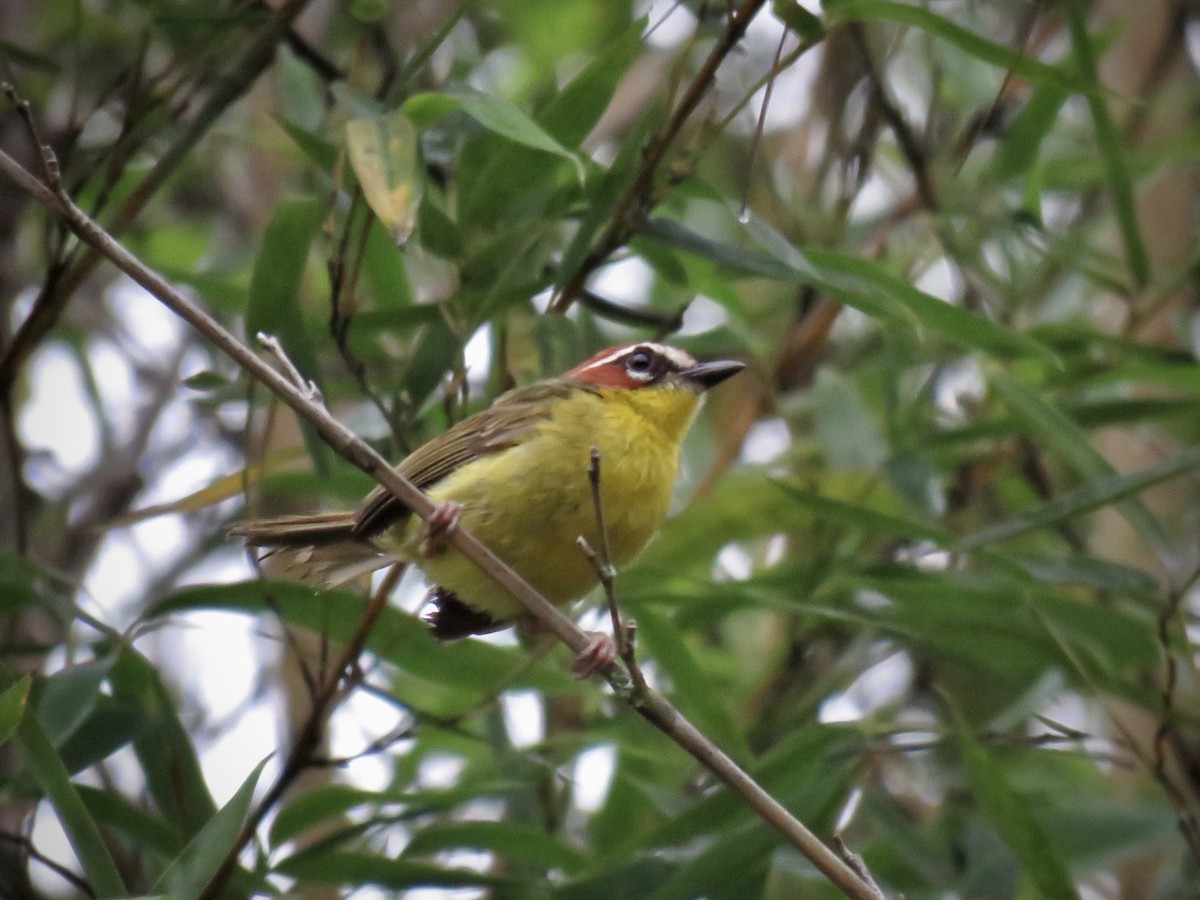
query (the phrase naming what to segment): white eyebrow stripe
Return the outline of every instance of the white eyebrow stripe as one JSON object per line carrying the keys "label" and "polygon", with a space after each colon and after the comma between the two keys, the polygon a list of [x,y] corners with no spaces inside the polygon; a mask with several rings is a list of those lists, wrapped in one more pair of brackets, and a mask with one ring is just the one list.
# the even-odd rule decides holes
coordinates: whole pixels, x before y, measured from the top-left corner
{"label": "white eyebrow stripe", "polygon": [[625,348],[613,352],[601,358],[595,360],[580,370],[582,372],[606,365],[622,357],[633,348]]}
{"label": "white eyebrow stripe", "polygon": [[[648,351],[669,360],[674,367],[679,370],[686,370],[696,365],[695,360],[687,353],[677,348],[651,342],[624,347],[592,362],[580,371],[588,371],[618,361],[639,350]],[[640,373],[627,373],[640,380],[650,380],[650,377]]]}

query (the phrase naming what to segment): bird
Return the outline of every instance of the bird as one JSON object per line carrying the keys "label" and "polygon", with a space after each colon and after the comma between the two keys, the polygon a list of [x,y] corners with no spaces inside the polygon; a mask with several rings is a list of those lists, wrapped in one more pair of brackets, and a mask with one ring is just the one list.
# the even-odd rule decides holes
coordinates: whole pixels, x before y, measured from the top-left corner
{"label": "bird", "polygon": [[[530,624],[524,607],[449,543],[449,534],[464,526],[557,607],[579,599],[598,583],[597,573],[578,545],[581,536],[593,547],[601,546],[589,469],[594,448],[603,462],[599,488],[612,566],[623,567],[641,552],[666,517],[679,469],[681,446],[707,390],[745,369],[745,363],[730,359],[700,362],[681,349],[652,341],[609,347],[557,377],[513,389],[410,453],[395,469],[427,494],[436,507],[426,524],[383,487],[375,488],[354,511],[243,521],[230,530],[250,545],[284,557],[284,574],[327,588],[395,562],[416,564],[431,583],[429,626],[434,637],[443,642],[496,631],[513,624]],[[572,667],[579,678],[603,670],[616,656],[612,636],[596,632]]]}

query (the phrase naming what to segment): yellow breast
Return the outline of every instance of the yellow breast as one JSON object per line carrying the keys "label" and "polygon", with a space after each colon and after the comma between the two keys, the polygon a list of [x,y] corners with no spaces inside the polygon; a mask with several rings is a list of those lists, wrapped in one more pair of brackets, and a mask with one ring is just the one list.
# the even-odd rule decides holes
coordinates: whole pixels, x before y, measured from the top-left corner
{"label": "yellow breast", "polygon": [[[699,395],[682,387],[659,386],[634,390],[578,390],[551,401],[548,417],[515,446],[468,463],[432,486],[428,492],[433,501],[454,500],[463,506],[461,523],[551,601],[560,605],[579,598],[596,584],[595,574],[576,543],[581,534],[598,550],[599,542],[588,474],[591,446],[598,447],[601,457],[601,492],[614,565],[621,566],[638,554],[654,534],[668,511],[682,441],[699,405]],[[404,524],[375,540],[380,547],[423,568],[430,581],[457,594],[461,600],[501,621],[517,617],[523,609],[453,547],[437,557],[423,560],[417,551],[425,525],[412,516]]]}

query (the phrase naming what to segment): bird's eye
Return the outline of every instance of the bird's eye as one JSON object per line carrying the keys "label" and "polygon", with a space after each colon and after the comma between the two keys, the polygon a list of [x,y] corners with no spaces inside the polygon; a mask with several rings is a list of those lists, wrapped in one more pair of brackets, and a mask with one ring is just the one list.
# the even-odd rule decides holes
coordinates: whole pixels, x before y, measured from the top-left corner
{"label": "bird's eye", "polygon": [[626,361],[626,367],[629,372],[634,373],[646,373],[650,371],[653,365],[653,357],[648,351],[642,350],[638,350],[631,354]]}

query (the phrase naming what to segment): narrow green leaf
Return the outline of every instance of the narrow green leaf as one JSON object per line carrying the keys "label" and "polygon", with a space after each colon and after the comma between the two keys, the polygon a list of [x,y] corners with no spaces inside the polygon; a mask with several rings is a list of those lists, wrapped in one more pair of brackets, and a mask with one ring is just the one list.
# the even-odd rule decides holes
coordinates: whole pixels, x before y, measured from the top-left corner
{"label": "narrow green leaf", "polygon": [[1044,897],[1056,900],[1078,896],[1069,873],[1053,849],[1041,827],[1033,816],[1031,804],[1012,788],[1001,769],[977,740],[961,714],[952,705],[952,714],[973,794],[985,815],[990,819],[1001,838],[1014,852],[1025,868],[1028,875]]}
{"label": "narrow green leaf", "polygon": [[159,677],[155,668],[143,657],[129,647],[123,647],[109,675],[113,696],[144,711],[148,720],[146,730],[137,737],[133,746],[146,781],[146,786],[158,810],[188,837],[197,833],[215,813],[216,806],[209,792],[190,737],[176,713],[174,699]]}
{"label": "narrow green leaf", "polygon": [[976,532],[959,540],[956,549],[967,550],[1002,541],[1023,533],[1073,518],[1136,495],[1152,486],[1179,476],[1200,467],[1200,448],[1192,448],[1170,459],[1132,474],[1099,479],[1057,497],[1023,515]]}
{"label": "narrow green leaf", "polygon": [[275,866],[274,871],[309,883],[355,886],[370,884],[395,890],[422,887],[443,887],[447,888],[502,885],[509,879],[465,869],[447,868],[433,864],[405,859],[393,859],[374,853],[323,848],[301,852],[283,860]]}
{"label": "narrow green leaf", "polygon": [[460,108],[460,103],[458,99],[445,94],[430,92],[418,92],[407,98],[400,108],[419,129],[426,129]]}
{"label": "narrow green leaf", "polygon": [[248,813],[258,779],[267,760],[263,759],[253,770],[227,804],[221,808],[172,862],[158,879],[153,890],[167,893],[177,900],[198,900],[219,869],[238,836]]}
{"label": "narrow green leaf", "polygon": [[271,846],[277,848],[292,838],[323,822],[343,815],[350,810],[366,804],[386,802],[386,798],[378,793],[346,785],[331,784],[300,793],[278,812],[271,825],[269,837]]}
{"label": "narrow green leaf", "polygon": [[1070,94],[1059,86],[1044,85],[1036,88],[1024,106],[1006,130],[997,148],[992,165],[993,174],[1000,180],[1012,178],[1028,173],[1032,167],[1045,137],[1056,123],[1062,106]]}
{"label": "narrow green leaf", "polygon": [[1110,115],[1105,97],[1096,89],[1099,83],[1095,50],[1087,29],[1085,6],[1071,1],[1063,6],[1072,40],[1076,63],[1088,86],[1087,96],[1097,140],[1097,147],[1105,165],[1106,177],[1112,195],[1118,226],[1125,245],[1127,261],[1135,286],[1140,289],[1145,287],[1149,279],[1149,260],[1137,220],[1131,180],[1123,149],[1123,141]]}
{"label": "narrow green leaf", "polygon": [[876,264],[851,255],[819,248],[810,248],[801,251],[817,275],[817,284],[837,299],[868,312],[862,300],[878,305],[889,300],[903,306],[924,329],[958,345],[981,350],[1000,357],[1035,356],[1057,365],[1057,356],[1040,342],[962,307],[925,293]]}
{"label": "narrow green leaf", "polygon": [[151,726],[150,718],[137,707],[102,693],[97,698],[88,716],[73,729],[69,737],[58,745],[65,767],[74,775],[105,759],[118,750],[145,735]]}
{"label": "narrow green leaf", "polygon": [[819,17],[802,6],[795,0],[772,0],[772,13],[801,39],[806,42],[816,42],[824,36],[824,25]]}
{"label": "narrow green leaf", "polygon": [[473,94],[457,98],[460,107],[487,129],[519,144],[558,156],[571,162],[581,183],[584,179],[584,168],[578,156],[562,145],[529,116],[508,101],[491,95]]}
{"label": "narrow green leaf", "polygon": [[820,495],[795,484],[777,480],[771,481],[800,504],[814,511],[822,521],[841,524],[873,533],[924,539],[940,545],[947,545],[952,542],[951,536],[940,530],[915,521],[884,513],[871,508],[830,497]]}
{"label": "narrow green leaf", "polygon": [[0,744],[4,744],[15,732],[24,714],[27,704],[32,679],[32,675],[27,675],[12,684],[0,694]]}
{"label": "narrow green leaf", "polygon": [[[990,384],[1000,393],[1011,410],[1026,423],[1035,438],[1050,447],[1081,477],[1093,481],[1115,478],[1118,473],[1094,447],[1077,425],[1066,415],[1002,372],[994,372],[990,378]],[[1137,497],[1117,503],[1117,509],[1155,550],[1161,554],[1168,553],[1168,541],[1159,524]]]}
{"label": "narrow green leaf", "polygon": [[851,255],[820,248],[797,249],[771,226],[754,216],[742,226],[761,250],[745,248],[702,237],[678,222],[659,218],[650,220],[643,233],[733,270],[769,278],[813,284],[833,298],[874,317],[892,320],[934,333],[957,345],[982,350],[1001,357],[1038,356],[1057,365],[1057,357],[1041,342],[956,305],[927,294],[876,264]]}
{"label": "narrow green leaf", "polygon": [[670,678],[673,685],[673,699],[685,716],[693,721],[724,750],[744,765],[751,759],[751,752],[743,734],[730,712],[721,701],[722,693],[704,669],[700,667],[675,626],[644,606],[637,613],[639,642],[644,642],[649,654]]}
{"label": "narrow green leaf", "polygon": [[258,332],[266,332],[279,338],[286,352],[304,376],[316,380],[319,376],[315,352],[304,326],[300,300],[300,289],[312,242],[320,227],[324,214],[322,206],[310,198],[289,198],[280,202],[267,227],[254,266],[250,287],[245,329],[248,339],[253,342]]}
{"label": "narrow green leaf", "polygon": [[80,785],[77,789],[88,810],[97,822],[129,837],[138,847],[154,851],[165,860],[173,858],[182,850],[181,834],[178,828],[114,791],[106,790]]}
{"label": "narrow green leaf", "polygon": [[[280,202],[269,223],[254,264],[245,323],[248,340],[255,345],[257,333],[262,332],[275,336],[302,376],[320,385],[321,378],[315,349],[305,325],[301,297],[301,287],[312,243],[324,217],[323,207],[313,199],[291,197]],[[308,425],[303,430],[305,444],[314,463],[321,470],[326,469],[330,452]]]}
{"label": "narrow green leaf", "polygon": [[37,716],[48,737],[55,746],[60,746],[89,714],[96,703],[101,685],[113,664],[113,658],[108,657],[69,667],[41,681],[36,692],[37,702]]}
{"label": "narrow green leaf", "polygon": [[[471,780],[455,788],[424,791],[393,790],[373,791],[340,784],[325,785],[298,795],[284,806],[275,817],[270,830],[270,845],[276,848],[312,827],[344,815],[352,810],[374,807],[388,817],[411,817],[433,813],[443,813],[465,804],[495,798],[500,799],[525,790],[527,786],[523,781]],[[395,813],[400,808],[404,814]]]}
{"label": "narrow green leaf", "polygon": [[405,857],[433,854],[443,851],[464,848],[493,853],[511,861],[531,864],[543,870],[558,869],[568,873],[579,871],[586,864],[584,855],[542,828],[508,822],[478,821],[462,821],[432,824],[417,831],[402,853]]}
{"label": "narrow green leaf", "polygon": [[[61,758],[35,716],[24,716],[16,727],[15,740],[22,753],[28,771],[53,807],[91,887],[100,898],[125,896],[127,891],[102,835],[83,802]],[[0,673],[0,680],[11,682],[5,686],[6,692],[14,683],[5,671]]]}
{"label": "narrow green leaf", "polygon": [[536,120],[562,147],[577,147],[588,135],[610,103],[614,92],[642,47],[641,31],[644,23],[640,20],[614,40],[605,45],[601,52],[537,113]]}
{"label": "narrow green leaf", "polygon": [[228,387],[231,383],[229,379],[220,373],[210,370],[202,370],[182,380],[183,386],[200,393],[207,393]]}
{"label": "narrow green leaf", "polygon": [[1017,50],[998,44],[964,28],[924,7],[890,0],[837,0],[825,4],[826,19],[838,21],[863,20],[889,21],[918,28],[985,62],[1025,78],[1037,84],[1051,84],[1070,91],[1086,90],[1088,86],[1081,83],[1073,74],[1058,67],[1043,63]]}

